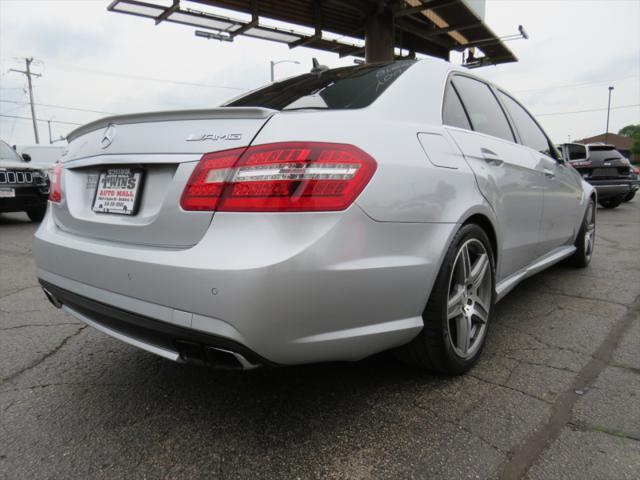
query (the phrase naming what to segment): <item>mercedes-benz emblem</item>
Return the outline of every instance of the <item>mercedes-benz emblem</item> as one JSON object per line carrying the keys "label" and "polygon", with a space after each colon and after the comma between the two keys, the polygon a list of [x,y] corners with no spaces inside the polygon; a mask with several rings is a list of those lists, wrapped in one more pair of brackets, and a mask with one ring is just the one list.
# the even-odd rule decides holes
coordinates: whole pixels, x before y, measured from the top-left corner
{"label": "mercedes-benz emblem", "polygon": [[114,124],[109,124],[103,134],[100,142],[101,144],[102,149],[104,149],[110,146],[114,139],[116,133],[116,129]]}

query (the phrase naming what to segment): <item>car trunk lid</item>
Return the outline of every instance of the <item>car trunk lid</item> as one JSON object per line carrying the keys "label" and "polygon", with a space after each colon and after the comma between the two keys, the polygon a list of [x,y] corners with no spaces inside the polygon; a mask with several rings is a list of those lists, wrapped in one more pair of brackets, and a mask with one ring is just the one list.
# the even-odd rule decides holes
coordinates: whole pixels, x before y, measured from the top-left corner
{"label": "car trunk lid", "polygon": [[[70,233],[103,240],[148,246],[187,248],[196,244],[204,234],[213,216],[212,212],[185,211],[180,208],[180,197],[193,169],[203,154],[247,146],[275,111],[259,108],[218,108],[218,109],[151,113],[119,116],[102,119],[79,128],[69,135],[70,144],[67,152],[62,158],[62,202],[52,204],[53,219],[61,229]],[[122,174],[123,181],[119,186],[126,186],[126,172],[140,173],[130,193],[124,188],[114,193],[136,195],[137,208],[134,215],[97,212],[94,208],[99,181],[104,188],[103,174],[111,173],[110,180]]]}

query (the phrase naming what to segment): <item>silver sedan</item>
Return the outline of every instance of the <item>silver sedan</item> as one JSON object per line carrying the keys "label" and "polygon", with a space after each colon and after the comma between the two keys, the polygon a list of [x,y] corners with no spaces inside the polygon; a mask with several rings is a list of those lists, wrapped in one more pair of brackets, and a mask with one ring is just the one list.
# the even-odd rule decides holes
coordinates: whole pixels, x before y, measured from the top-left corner
{"label": "silver sedan", "polygon": [[510,93],[444,61],[424,60],[347,67],[290,78],[244,95],[219,108],[126,115],[97,120],[72,132],[68,151],[54,172],[48,212],[35,237],[38,277],[51,303],[109,335],[174,361],[194,361],[225,368],[253,368],[259,365],[357,360],[391,348],[411,364],[450,374],[464,373],[477,361],[486,339],[495,304],[524,278],[562,260],[585,268],[593,253],[596,193],[561,157],[533,116]]}

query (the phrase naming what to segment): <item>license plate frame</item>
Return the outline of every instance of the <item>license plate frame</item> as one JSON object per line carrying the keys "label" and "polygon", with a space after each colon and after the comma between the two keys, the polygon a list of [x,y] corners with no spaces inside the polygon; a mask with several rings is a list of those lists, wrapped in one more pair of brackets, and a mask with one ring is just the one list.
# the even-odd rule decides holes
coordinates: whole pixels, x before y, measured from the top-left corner
{"label": "license plate frame", "polygon": [[[97,183],[92,204],[92,211],[97,214],[119,215],[130,216],[136,215],[139,209],[142,192],[144,184],[145,174],[144,170],[140,168],[120,167],[113,167],[100,172],[98,175]],[[129,187],[131,178],[135,182],[133,188]],[[134,193],[130,196],[124,194],[131,191]],[[106,184],[109,178],[111,185]]]}

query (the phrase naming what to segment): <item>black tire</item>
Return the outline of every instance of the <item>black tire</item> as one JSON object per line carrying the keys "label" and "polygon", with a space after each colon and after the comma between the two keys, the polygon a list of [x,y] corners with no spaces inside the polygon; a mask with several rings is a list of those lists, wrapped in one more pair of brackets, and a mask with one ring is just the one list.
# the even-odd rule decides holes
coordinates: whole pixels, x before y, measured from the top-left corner
{"label": "black tire", "polygon": [[[421,368],[449,375],[459,375],[466,372],[477,362],[485,343],[495,300],[495,261],[493,251],[488,236],[482,228],[475,224],[467,224],[460,228],[453,240],[446,254],[423,314],[424,327],[420,334],[410,343],[400,348],[397,354],[401,360]],[[490,277],[490,292],[488,292],[488,309],[486,313],[487,321],[483,322],[484,330],[474,354],[467,358],[462,357],[456,353],[451,336],[447,311],[456,260],[461,249],[472,239],[480,242],[487,254]]]}
{"label": "black tire", "polygon": [[623,202],[624,196],[619,196],[621,197],[616,197],[604,200],[600,200],[599,203],[602,207],[609,209],[613,209],[617,207]]}
{"label": "black tire", "polygon": [[40,208],[35,208],[27,210],[27,212],[26,212],[28,216],[32,222],[40,222],[44,218],[46,211],[46,207],[38,207]]}
{"label": "black tire", "polygon": [[632,191],[624,197],[623,202],[625,202],[625,203],[630,201],[635,197],[636,191]]}
{"label": "black tire", "polygon": [[591,260],[595,245],[595,237],[596,219],[595,221],[596,210],[595,201],[591,199],[588,206],[582,221],[581,227],[579,231],[574,244],[576,248],[574,254],[567,259],[567,263],[572,266],[578,268],[584,268],[588,266]]}

